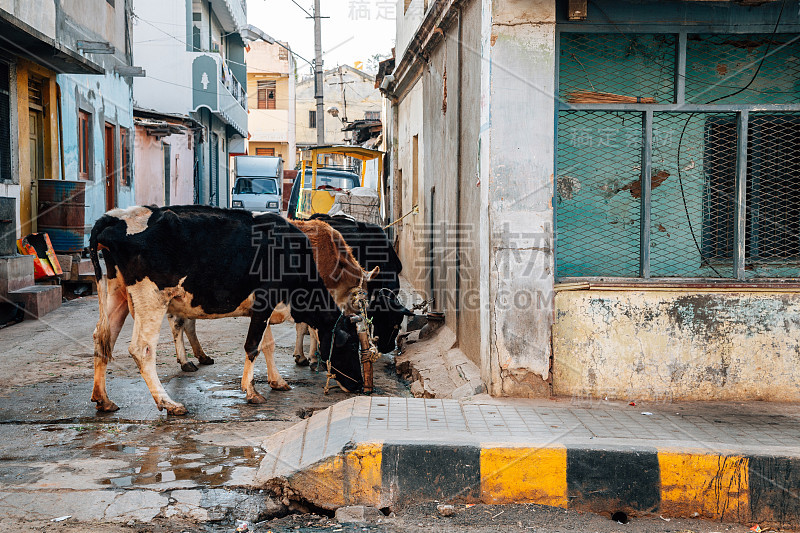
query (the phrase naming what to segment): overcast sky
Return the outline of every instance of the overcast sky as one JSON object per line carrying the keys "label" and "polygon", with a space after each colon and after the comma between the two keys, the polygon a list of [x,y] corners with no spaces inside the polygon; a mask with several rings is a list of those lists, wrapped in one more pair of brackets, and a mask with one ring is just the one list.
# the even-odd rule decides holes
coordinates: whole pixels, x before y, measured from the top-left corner
{"label": "overcast sky", "polygon": [[[357,61],[362,61],[366,68],[367,60],[375,54],[389,55],[394,44],[396,0],[321,0],[321,15],[331,17],[322,21],[322,43],[324,67],[328,69],[340,64],[352,65]],[[290,0],[247,0],[248,23],[258,27],[277,40],[288,41],[292,50],[310,61],[314,59],[314,24],[301,9]],[[309,13],[313,13],[313,0],[296,0]],[[308,64],[297,58],[299,74],[303,75],[309,72]]]}

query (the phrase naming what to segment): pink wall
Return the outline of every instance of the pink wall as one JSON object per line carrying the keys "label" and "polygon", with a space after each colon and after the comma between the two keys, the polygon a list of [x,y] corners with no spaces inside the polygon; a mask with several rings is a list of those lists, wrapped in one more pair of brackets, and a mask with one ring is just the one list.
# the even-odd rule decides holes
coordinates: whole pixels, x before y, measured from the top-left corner
{"label": "pink wall", "polygon": [[193,157],[193,140],[192,133],[188,131],[183,134],[176,134],[158,139],[147,134],[145,128],[136,125],[134,157],[136,162],[134,182],[136,203],[140,205],[164,205],[164,159],[163,144],[170,144],[170,205],[192,204],[194,200]]}

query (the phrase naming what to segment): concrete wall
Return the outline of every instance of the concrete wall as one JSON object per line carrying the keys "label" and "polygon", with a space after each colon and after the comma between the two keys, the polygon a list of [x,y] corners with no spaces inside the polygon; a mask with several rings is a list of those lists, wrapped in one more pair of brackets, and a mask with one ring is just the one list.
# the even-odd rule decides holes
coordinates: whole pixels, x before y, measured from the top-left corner
{"label": "concrete wall", "polygon": [[555,394],[615,399],[680,400],[747,400],[800,401],[800,298],[796,293],[766,292],[753,293],[656,291],[589,291],[560,291],[555,298],[556,318],[553,330],[554,354],[553,385]]}
{"label": "concrete wall", "polygon": [[[480,71],[480,56],[474,52],[479,46],[481,22],[479,2],[467,3],[461,15],[460,28],[458,17],[444,31],[444,42],[432,53],[422,77],[424,99],[423,194],[426,215],[416,217],[431,228],[434,240],[433,273],[434,309],[445,313],[446,324],[459,334],[458,345],[473,362],[480,365],[480,342],[479,263],[478,242],[480,202],[477,171],[480,88],[479,77],[472,74]],[[417,260],[428,255],[426,239],[413,239]],[[404,173],[404,181],[409,184],[411,176]]]}
{"label": "concrete wall", "polygon": [[60,2],[63,19],[58,37],[71,48],[75,48],[75,41],[84,37],[108,42],[115,47],[118,52],[124,53],[129,49],[126,41],[125,22],[126,17],[125,6],[131,0],[117,0],[113,6],[106,0],[71,0]]}
{"label": "concrete wall", "polygon": [[139,108],[156,110],[167,113],[187,114],[192,104],[192,54],[186,52],[186,3],[182,1],[164,2],[160,0],[135,0],[134,11],[139,18],[149,22],[134,18],[132,30],[135,44],[134,49],[134,63],[146,69],[147,77],[134,78],[134,105]]}
{"label": "concrete wall", "polygon": [[489,339],[488,354],[489,391],[495,395],[539,396],[549,394],[550,346],[550,326],[552,322],[553,253],[552,246],[554,149],[555,7],[553,2],[543,1],[495,0],[491,6],[491,31],[488,54],[491,59],[491,69],[488,75],[490,130],[482,145],[481,158],[487,157],[488,168],[482,167],[481,178],[488,210],[485,230],[489,239],[487,276],[489,303],[487,313]]}
{"label": "concrete wall", "polygon": [[194,139],[191,131],[184,134],[175,134],[159,139],[148,135],[144,127],[136,126],[135,154],[136,164],[136,205],[165,205],[164,170],[164,155],[163,142],[170,145],[170,205],[192,204],[194,200],[193,166],[194,150]]}
{"label": "concrete wall", "polygon": [[41,33],[53,39],[56,37],[56,21],[57,17],[56,2],[49,0],[0,0],[0,9],[4,10]]}

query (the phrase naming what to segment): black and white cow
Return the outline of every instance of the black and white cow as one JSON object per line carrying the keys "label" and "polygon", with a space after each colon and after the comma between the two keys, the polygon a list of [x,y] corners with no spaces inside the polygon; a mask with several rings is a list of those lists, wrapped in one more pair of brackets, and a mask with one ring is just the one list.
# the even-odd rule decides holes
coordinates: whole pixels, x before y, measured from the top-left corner
{"label": "black and white cow", "polygon": [[[274,340],[268,326],[281,316],[307,323],[318,329],[323,350],[331,350],[336,325],[342,313],[356,313],[355,302],[368,278],[356,263],[344,265],[343,270],[359,269],[358,282],[329,291],[319,275],[309,240],[304,233],[279,216],[267,214],[254,216],[249,212],[197,206],[174,207],[136,207],[112,210],[98,220],[91,232],[90,251],[98,282],[100,315],[95,331],[94,386],[91,398],[100,412],[119,409],[107,396],[105,376],[114,345],[129,311],[134,319],[134,330],[129,350],[158,407],[174,415],[186,414],[185,407],[171,399],[158,379],[155,362],[160,325],[166,313],[186,319],[250,316],[251,320],[245,343],[246,358],[241,385],[251,403],[267,401],[253,387],[253,363],[261,348],[267,361],[269,383],[274,387],[280,378],[274,364]],[[350,391],[362,385],[359,359],[350,353],[332,349],[332,361],[346,374],[353,376]],[[108,276],[103,275],[98,253],[101,249]]]}

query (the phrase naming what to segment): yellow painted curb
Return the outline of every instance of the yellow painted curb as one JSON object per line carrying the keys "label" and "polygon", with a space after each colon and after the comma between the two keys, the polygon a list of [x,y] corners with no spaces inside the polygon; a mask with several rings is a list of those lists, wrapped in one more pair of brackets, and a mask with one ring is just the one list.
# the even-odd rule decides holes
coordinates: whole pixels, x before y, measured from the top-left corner
{"label": "yellow painted curb", "polygon": [[684,517],[703,517],[721,521],[738,522],[749,520],[750,512],[748,469],[748,458],[739,456],[728,456],[658,452],[661,477],[661,512],[667,516]]}
{"label": "yellow painted curb", "polygon": [[567,507],[567,452],[565,448],[485,448],[481,450],[481,498],[483,502],[493,504],[516,503],[534,503],[565,508]]}

